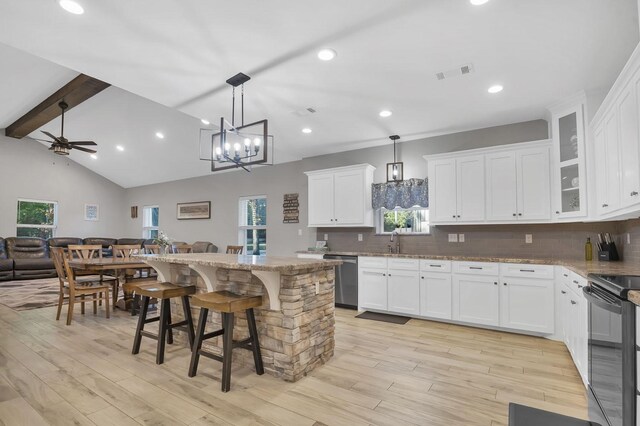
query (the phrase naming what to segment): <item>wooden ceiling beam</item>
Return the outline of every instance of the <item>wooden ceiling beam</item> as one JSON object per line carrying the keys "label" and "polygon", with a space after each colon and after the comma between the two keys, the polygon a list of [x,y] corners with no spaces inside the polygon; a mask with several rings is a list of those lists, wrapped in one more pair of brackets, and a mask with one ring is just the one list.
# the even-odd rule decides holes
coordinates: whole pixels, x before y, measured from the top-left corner
{"label": "wooden ceiling beam", "polygon": [[68,104],[68,110],[76,106],[110,86],[110,84],[86,75],[80,74],[45,100],[6,128],[5,133],[6,136],[21,139],[61,115],[61,110],[58,104],[63,100]]}

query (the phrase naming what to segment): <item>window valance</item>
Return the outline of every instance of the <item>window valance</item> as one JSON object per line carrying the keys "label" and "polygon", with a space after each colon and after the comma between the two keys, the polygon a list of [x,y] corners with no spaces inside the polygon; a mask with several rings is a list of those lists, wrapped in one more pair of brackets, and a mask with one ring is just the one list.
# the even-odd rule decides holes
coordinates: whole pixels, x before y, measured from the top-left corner
{"label": "window valance", "polygon": [[372,185],[372,206],[374,210],[383,207],[390,210],[397,207],[406,208],[417,206],[428,208],[428,183],[427,179],[418,179],[414,178],[405,180],[401,182],[395,182],[375,184]]}

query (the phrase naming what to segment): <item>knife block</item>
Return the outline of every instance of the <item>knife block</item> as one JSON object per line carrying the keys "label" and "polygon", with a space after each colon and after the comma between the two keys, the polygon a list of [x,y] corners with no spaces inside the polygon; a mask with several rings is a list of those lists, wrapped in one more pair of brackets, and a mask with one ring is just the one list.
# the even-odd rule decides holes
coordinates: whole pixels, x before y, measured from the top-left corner
{"label": "knife block", "polygon": [[611,241],[611,243],[601,243],[602,250],[598,252],[598,261],[619,261],[619,255],[615,243]]}

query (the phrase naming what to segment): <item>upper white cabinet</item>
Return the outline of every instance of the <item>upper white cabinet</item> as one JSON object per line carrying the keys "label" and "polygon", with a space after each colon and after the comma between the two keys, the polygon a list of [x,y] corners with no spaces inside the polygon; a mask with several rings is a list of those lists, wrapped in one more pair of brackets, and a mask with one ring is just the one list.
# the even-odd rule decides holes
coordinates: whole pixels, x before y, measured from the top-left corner
{"label": "upper white cabinet", "polygon": [[546,222],[551,218],[549,151],[550,141],[537,141],[497,147],[423,157],[428,161],[430,219],[432,224],[471,223],[492,223],[520,221],[527,222]]}
{"label": "upper white cabinet", "polygon": [[308,227],[352,227],[373,226],[373,214],[371,200],[371,186],[373,178],[374,167],[368,164],[350,166],[309,172],[304,173],[308,176]]}
{"label": "upper white cabinet", "polygon": [[586,104],[586,96],[582,93],[549,108],[552,116],[551,127],[554,155],[554,182],[553,186],[554,202],[554,213],[555,219],[567,219],[587,216],[585,157],[586,159],[585,146],[584,105]]}

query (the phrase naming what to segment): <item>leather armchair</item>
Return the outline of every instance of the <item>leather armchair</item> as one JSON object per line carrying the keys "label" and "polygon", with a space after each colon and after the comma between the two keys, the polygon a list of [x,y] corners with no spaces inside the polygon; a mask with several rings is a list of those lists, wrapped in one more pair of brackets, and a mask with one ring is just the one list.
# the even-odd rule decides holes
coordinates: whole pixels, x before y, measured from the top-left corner
{"label": "leather armchair", "polygon": [[14,276],[13,270],[14,266],[14,263],[12,259],[8,259],[6,251],[5,242],[5,238],[0,238],[0,281],[8,280],[12,280]]}
{"label": "leather armchair", "polygon": [[41,238],[29,237],[11,237],[6,239],[6,247],[7,257],[13,260],[14,266],[14,279],[30,279],[55,277],[57,276],[53,261],[49,256],[49,251],[47,241]]}
{"label": "leather armchair", "polygon": [[192,244],[193,252],[194,253],[217,253],[218,249],[219,248],[210,242],[204,241],[197,241]]}
{"label": "leather armchair", "polygon": [[103,257],[112,257],[112,251],[111,246],[117,243],[118,239],[110,238],[91,237],[83,239],[83,244],[88,245],[102,245],[102,253]]}

